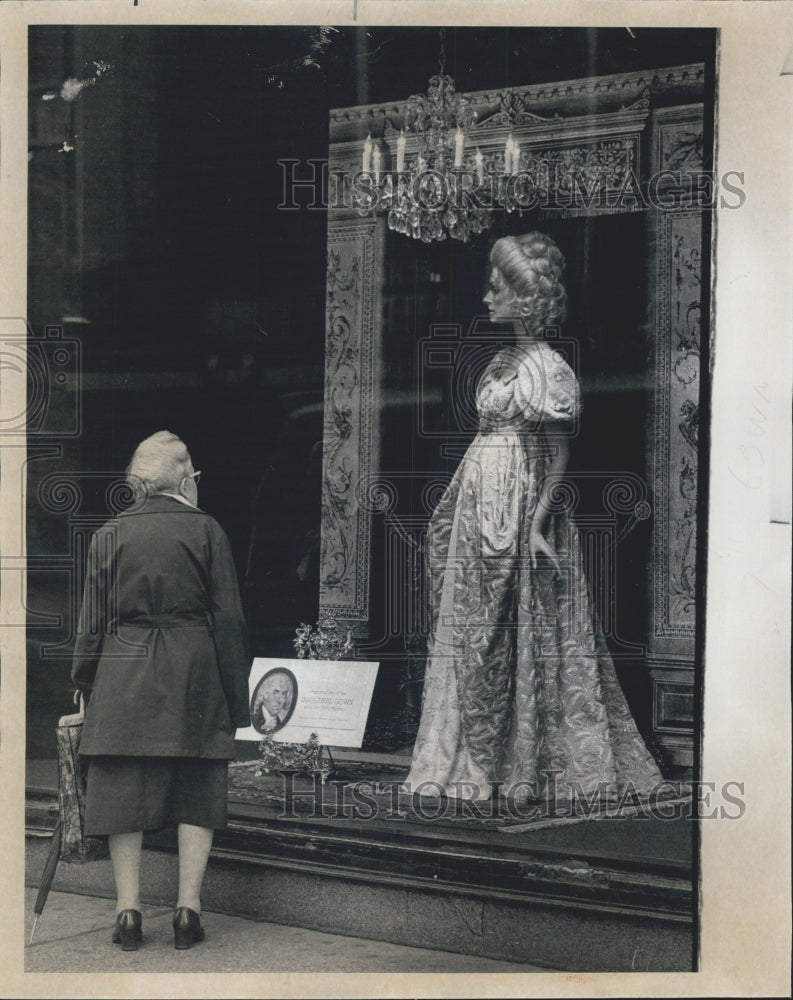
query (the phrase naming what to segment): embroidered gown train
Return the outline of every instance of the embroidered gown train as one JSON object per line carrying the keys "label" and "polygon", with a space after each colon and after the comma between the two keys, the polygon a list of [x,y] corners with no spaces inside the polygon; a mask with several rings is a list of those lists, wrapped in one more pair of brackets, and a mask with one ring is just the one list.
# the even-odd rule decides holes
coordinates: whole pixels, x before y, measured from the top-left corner
{"label": "embroidered gown train", "polygon": [[544,533],[558,556],[561,575],[543,558],[532,568],[527,542],[542,483],[552,457],[543,421],[573,423],[580,409],[577,379],[559,351],[539,339],[525,348],[507,348],[498,353],[482,375],[477,391],[479,430],[431,518],[427,539],[431,630],[420,723],[406,786],[414,792],[426,781],[424,794],[450,793],[478,797],[489,781],[503,781],[502,792],[522,798],[548,794],[546,774],[554,771],[557,795],[572,786],[590,794],[603,782],[620,795],[631,787],[644,795],[662,778],[638,731],[623,694],[603,636],[594,622],[576,528],[561,504],[549,512]]}

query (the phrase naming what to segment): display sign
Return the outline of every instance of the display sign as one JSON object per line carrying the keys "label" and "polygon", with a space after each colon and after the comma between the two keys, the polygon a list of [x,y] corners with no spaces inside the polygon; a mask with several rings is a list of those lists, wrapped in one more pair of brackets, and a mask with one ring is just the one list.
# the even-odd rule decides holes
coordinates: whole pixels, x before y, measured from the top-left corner
{"label": "display sign", "polygon": [[236,739],[260,741],[264,734],[271,734],[275,741],[289,743],[303,743],[315,732],[321,744],[349,748],[361,748],[370,704],[379,664],[367,661],[261,658],[255,658],[249,678],[251,726],[236,731]]}

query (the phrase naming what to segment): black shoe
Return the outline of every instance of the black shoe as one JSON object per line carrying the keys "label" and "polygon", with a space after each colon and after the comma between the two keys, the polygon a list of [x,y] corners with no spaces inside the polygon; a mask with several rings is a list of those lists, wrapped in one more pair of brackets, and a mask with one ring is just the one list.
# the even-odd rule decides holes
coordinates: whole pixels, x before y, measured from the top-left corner
{"label": "black shoe", "polygon": [[112,938],[112,943],[121,944],[123,952],[137,950],[139,943],[142,939],[142,916],[140,912],[134,909],[127,909],[120,912],[117,916]]}
{"label": "black shoe", "polygon": [[174,937],[175,948],[180,950],[189,949],[196,943],[204,940],[204,931],[201,925],[200,915],[195,911],[187,907],[180,907],[175,911],[173,919]]}

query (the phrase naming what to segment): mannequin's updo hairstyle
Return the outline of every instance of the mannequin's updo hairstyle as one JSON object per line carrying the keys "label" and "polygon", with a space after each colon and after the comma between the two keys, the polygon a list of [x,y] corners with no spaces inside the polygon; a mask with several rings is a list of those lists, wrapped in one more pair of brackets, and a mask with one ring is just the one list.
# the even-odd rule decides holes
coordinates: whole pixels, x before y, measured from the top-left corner
{"label": "mannequin's updo hairstyle", "polygon": [[530,232],[520,236],[507,236],[495,241],[490,254],[490,261],[498,270],[514,296],[515,314],[524,320],[533,332],[546,327],[557,326],[564,322],[567,314],[567,298],[562,276],[565,263],[563,255],[551,238],[538,232]]}

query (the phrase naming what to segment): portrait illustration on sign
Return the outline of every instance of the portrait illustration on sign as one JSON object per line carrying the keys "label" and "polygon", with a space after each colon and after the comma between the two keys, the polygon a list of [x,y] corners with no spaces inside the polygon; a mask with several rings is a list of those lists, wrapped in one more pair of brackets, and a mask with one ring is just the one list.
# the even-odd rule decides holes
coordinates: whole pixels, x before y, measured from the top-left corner
{"label": "portrait illustration on sign", "polygon": [[256,731],[263,734],[280,730],[288,723],[297,702],[298,687],[296,678],[292,672],[284,668],[275,668],[264,675],[256,686],[251,699],[251,714],[252,724]]}

